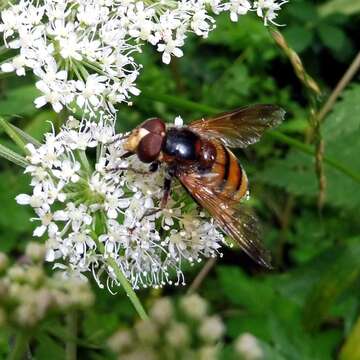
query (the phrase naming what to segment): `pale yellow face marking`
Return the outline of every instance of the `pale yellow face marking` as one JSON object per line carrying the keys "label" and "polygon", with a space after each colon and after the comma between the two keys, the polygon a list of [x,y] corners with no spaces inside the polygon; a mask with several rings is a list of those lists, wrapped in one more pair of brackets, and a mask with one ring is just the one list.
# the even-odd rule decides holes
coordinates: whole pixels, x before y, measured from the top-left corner
{"label": "pale yellow face marking", "polygon": [[133,130],[127,140],[124,144],[124,146],[123,146],[126,151],[136,152],[138,146],[143,137],[150,133],[149,132],[149,131],[143,128],[138,128]]}

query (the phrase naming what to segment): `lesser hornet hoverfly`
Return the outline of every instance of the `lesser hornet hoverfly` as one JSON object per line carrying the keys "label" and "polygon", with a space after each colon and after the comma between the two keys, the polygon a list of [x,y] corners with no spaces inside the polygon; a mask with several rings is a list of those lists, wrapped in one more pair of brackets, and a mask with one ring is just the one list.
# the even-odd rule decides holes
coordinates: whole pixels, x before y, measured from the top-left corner
{"label": "lesser hornet hoverfly", "polygon": [[259,228],[256,219],[240,201],[248,193],[248,179],[244,170],[233,153],[229,148],[244,148],[258,141],[266,129],[276,126],[283,120],[285,111],[275,105],[254,105],[241,108],[212,117],[191,122],[189,125],[178,127],[167,127],[162,119],[156,118],[148,119],[132,131],[127,138],[124,144],[125,153],[123,158],[136,154],[141,162],[150,163],[149,171],[156,171],[161,163],[166,165],[166,174],[164,182],[164,192],[160,207],[165,208],[170,192],[172,179],[176,177],[192,197],[202,208],[206,209],[219,225],[221,229],[237,243],[243,251],[259,264],[266,267],[271,267],[269,252],[263,246],[260,241]]}

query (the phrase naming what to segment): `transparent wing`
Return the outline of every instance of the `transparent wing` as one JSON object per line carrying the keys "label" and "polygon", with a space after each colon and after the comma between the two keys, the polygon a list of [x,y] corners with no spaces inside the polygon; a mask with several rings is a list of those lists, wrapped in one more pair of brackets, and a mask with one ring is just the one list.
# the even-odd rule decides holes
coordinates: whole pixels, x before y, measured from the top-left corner
{"label": "transparent wing", "polygon": [[[244,251],[255,261],[259,264],[271,269],[271,260],[269,252],[263,246],[260,241],[260,236],[258,222],[254,215],[252,215],[248,208],[241,204],[237,201],[218,191],[211,186],[211,179],[207,184],[204,180],[204,174],[197,173],[194,169],[190,172],[180,171],[175,175],[192,196],[196,202],[209,212],[216,221],[222,230],[236,242],[240,247]],[[209,173],[210,178],[213,174]]]}
{"label": "transparent wing", "polygon": [[197,120],[189,124],[190,129],[206,137],[213,137],[221,139],[227,146],[243,148],[258,141],[266,129],[274,127],[280,124],[284,120],[285,111],[279,107],[274,105],[252,105],[221,114],[211,118]]}

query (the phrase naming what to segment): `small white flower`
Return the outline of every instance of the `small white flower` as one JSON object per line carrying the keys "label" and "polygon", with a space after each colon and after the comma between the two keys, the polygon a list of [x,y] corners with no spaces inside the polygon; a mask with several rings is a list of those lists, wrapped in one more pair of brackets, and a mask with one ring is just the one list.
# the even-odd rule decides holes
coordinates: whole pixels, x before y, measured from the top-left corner
{"label": "small white flower", "polygon": [[266,26],[269,21],[275,25],[279,26],[280,25],[275,22],[274,21],[277,16],[277,12],[281,10],[281,6],[288,2],[287,0],[260,0],[254,2],[254,7],[256,10],[258,16],[264,19],[264,23]]}
{"label": "small white flower", "polygon": [[[83,119],[81,125],[75,124],[72,116],[58,134],[50,133],[45,135],[45,142],[41,146],[27,145],[29,166],[25,170],[31,177],[32,194],[19,194],[15,200],[22,205],[30,205],[37,215],[32,220],[38,224],[34,231],[34,237],[46,237],[47,261],[56,262],[56,266],[69,274],[93,273],[97,281],[102,273],[107,273],[109,284],[119,285],[113,272],[107,263],[107,259],[113,259],[135,289],[142,287],[159,287],[168,284],[185,284],[181,267],[184,262],[194,263],[205,257],[216,256],[224,240],[223,236],[213,223],[204,217],[200,217],[199,211],[185,211],[183,205],[178,205],[170,198],[168,208],[146,217],[146,211],[159,207],[163,192],[162,188],[164,177],[163,170],[143,176],[132,171],[114,170],[120,164],[124,167],[144,171],[148,168],[134,156],[124,160],[119,159],[123,153],[122,140],[113,143],[115,137],[113,119],[103,114],[101,120],[97,123]],[[96,164],[86,157],[86,151],[94,147],[98,149]],[[96,245],[103,244],[103,251]]]}
{"label": "small white flower", "polygon": [[179,57],[183,56],[182,48],[189,33],[206,38],[216,26],[214,15],[227,11],[232,21],[237,21],[239,17],[253,10],[264,20],[264,24],[273,23],[286,0],[208,0],[204,1],[187,0],[177,1],[167,0],[146,2],[137,0],[125,1],[76,0],[62,1],[46,0],[39,2],[23,0],[15,4],[9,2],[8,7],[1,12],[0,32],[3,32],[4,45],[19,52],[12,60],[4,62],[0,67],[3,72],[15,71],[18,76],[23,76],[27,70],[32,70],[38,78],[37,87],[43,94],[35,100],[36,107],[42,107],[49,102],[58,113],[64,106],[73,111],[75,104],[92,114],[101,106],[105,111],[115,112],[115,104],[122,102],[130,103],[131,96],[137,96],[140,92],[136,86],[136,81],[142,66],[134,60],[133,54],[141,52],[142,46],[146,41],[162,53],[162,61],[166,64],[170,63],[172,56]]}

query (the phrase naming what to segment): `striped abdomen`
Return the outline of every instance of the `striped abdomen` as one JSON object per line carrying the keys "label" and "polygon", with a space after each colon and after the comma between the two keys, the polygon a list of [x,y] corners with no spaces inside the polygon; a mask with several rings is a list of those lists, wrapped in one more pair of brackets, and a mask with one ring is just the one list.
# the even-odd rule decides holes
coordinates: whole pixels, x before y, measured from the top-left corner
{"label": "striped abdomen", "polygon": [[235,200],[239,200],[248,192],[248,180],[245,172],[240,165],[236,157],[229,149],[225,147],[221,141],[213,140],[210,142],[216,147],[216,158],[209,172],[213,175],[206,181],[214,189],[218,192],[222,193],[226,196]]}

